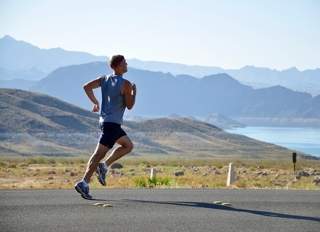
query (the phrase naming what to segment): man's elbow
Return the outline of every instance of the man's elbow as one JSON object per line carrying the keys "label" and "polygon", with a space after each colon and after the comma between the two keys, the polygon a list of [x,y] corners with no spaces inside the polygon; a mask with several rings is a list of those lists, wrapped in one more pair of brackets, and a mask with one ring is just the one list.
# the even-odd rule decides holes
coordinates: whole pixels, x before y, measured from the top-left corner
{"label": "man's elbow", "polygon": [[85,84],[82,86],[85,91],[87,92],[90,88],[91,87],[87,84]]}
{"label": "man's elbow", "polygon": [[132,98],[125,98],[125,104],[127,108],[127,109],[131,110],[133,107],[135,103],[134,99]]}
{"label": "man's elbow", "polygon": [[134,104],[135,103],[129,103],[131,104],[126,104],[127,109],[130,110],[133,108]]}

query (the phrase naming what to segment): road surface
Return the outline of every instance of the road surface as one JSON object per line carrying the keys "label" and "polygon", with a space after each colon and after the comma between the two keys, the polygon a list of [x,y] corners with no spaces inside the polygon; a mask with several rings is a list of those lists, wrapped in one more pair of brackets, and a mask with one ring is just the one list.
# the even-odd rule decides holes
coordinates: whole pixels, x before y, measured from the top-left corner
{"label": "road surface", "polygon": [[[81,198],[79,194],[73,190],[0,190],[0,228],[1,232],[10,231],[39,231],[43,232],[50,231],[58,232],[63,231],[89,232],[96,231],[137,231],[141,232],[148,231],[156,232],[161,231],[244,231],[263,232],[282,231],[313,232],[320,231],[320,191],[265,190],[228,190],[206,189],[106,189],[100,190],[91,190],[92,195],[97,199],[89,201]],[[233,208],[213,204],[214,201],[232,202]],[[98,202],[111,204],[112,207],[93,206],[93,204]]]}

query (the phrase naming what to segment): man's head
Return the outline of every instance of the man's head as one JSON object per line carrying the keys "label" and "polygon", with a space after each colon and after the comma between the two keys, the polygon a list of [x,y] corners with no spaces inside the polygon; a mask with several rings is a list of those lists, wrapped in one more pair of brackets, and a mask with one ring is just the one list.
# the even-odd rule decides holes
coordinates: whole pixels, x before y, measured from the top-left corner
{"label": "man's head", "polygon": [[110,60],[109,62],[110,66],[114,71],[116,74],[121,75],[127,72],[127,63],[123,55],[113,55]]}

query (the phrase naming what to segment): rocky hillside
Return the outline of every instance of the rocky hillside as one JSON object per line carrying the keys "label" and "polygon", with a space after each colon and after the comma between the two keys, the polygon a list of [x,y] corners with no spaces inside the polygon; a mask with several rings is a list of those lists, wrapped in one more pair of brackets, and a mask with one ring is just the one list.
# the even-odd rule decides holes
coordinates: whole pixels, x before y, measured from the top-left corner
{"label": "rocky hillside", "polygon": [[[83,109],[50,96],[21,90],[9,89],[0,89],[0,137],[0,155],[7,155],[11,154],[20,155],[61,155],[66,156],[89,155],[94,149],[97,143],[100,132],[98,124],[98,114],[87,111]],[[289,158],[291,151],[282,147],[252,139],[245,136],[228,133],[218,127],[208,123],[190,118],[180,117],[169,118],[165,117],[153,119],[134,121],[125,121],[123,127],[134,143],[135,147],[133,154],[138,155],[172,155],[200,157],[215,157],[228,158],[232,157],[265,159],[270,158]]]}
{"label": "rocky hillside", "polygon": [[97,123],[97,115],[68,103],[47,95],[15,89],[0,89],[0,132],[25,132],[29,133],[42,132],[83,132],[94,131]]}

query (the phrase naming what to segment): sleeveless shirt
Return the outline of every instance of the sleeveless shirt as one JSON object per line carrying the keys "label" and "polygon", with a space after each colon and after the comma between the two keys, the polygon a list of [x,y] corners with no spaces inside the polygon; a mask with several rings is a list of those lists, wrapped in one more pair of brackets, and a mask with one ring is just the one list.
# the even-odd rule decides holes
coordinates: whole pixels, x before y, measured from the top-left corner
{"label": "sleeveless shirt", "polygon": [[99,122],[112,122],[120,124],[124,123],[123,122],[123,117],[126,106],[125,107],[124,97],[121,93],[121,89],[123,84],[124,84],[125,80],[121,75],[110,74],[102,76],[100,81],[101,87],[101,92],[102,100],[100,110]]}

